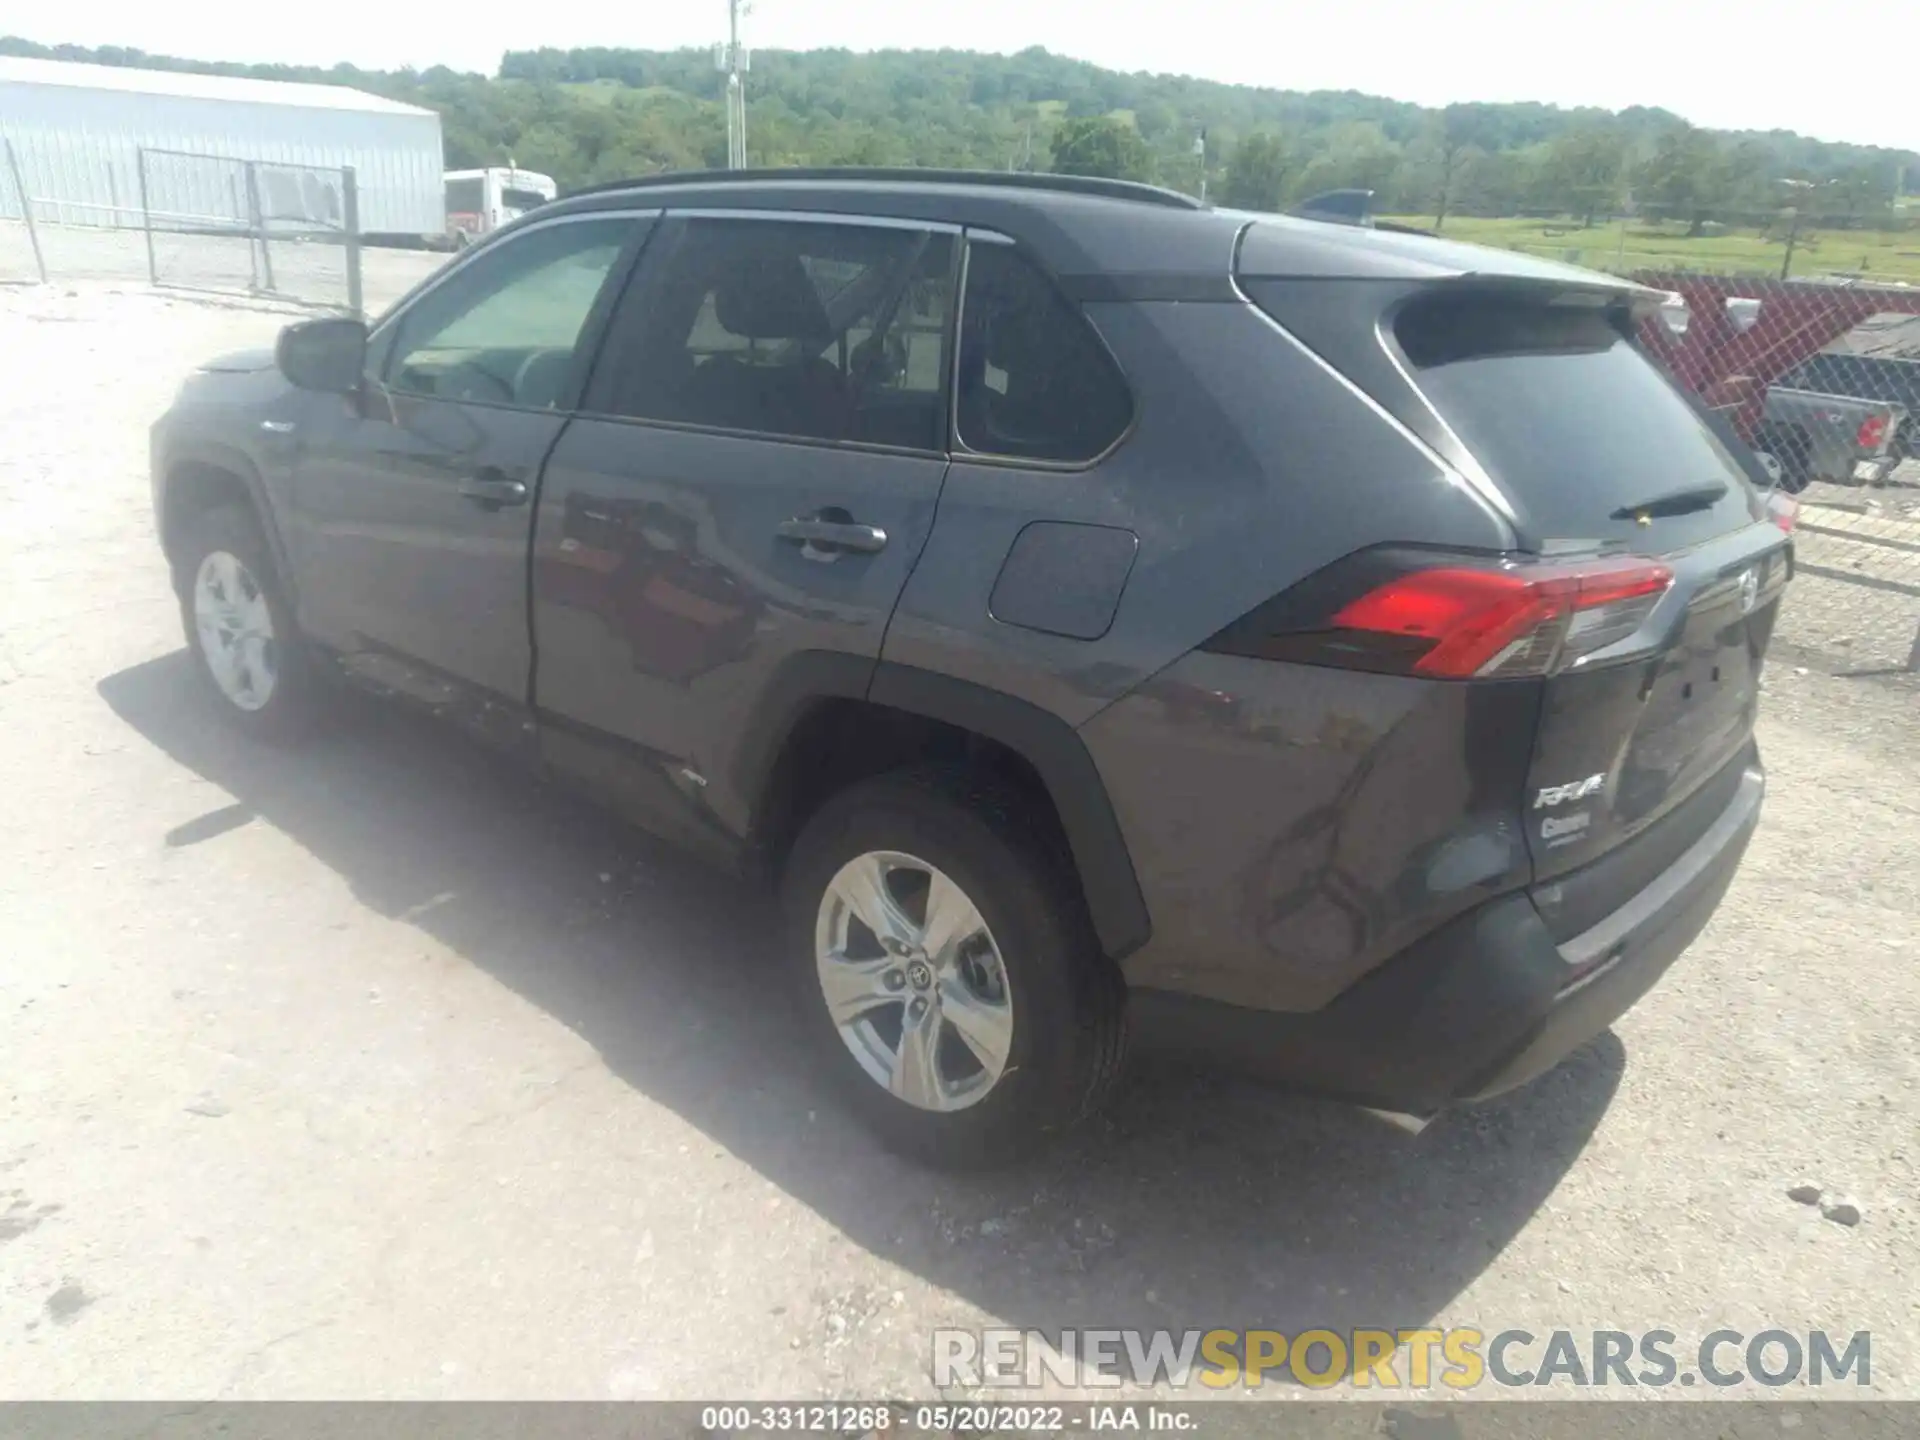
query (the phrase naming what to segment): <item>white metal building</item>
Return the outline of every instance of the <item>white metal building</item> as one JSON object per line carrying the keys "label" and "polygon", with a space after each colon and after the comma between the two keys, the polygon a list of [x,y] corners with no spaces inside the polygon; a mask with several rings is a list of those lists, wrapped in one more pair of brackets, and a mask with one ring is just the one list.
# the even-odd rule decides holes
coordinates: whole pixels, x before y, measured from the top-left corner
{"label": "white metal building", "polygon": [[[141,150],[148,150],[146,202],[154,214],[181,223],[261,215],[271,221],[337,225],[342,217],[337,172],[354,166],[362,234],[440,235],[444,232],[443,147],[438,113],[345,88],[6,57],[0,57],[0,136],[10,143],[35,215],[44,224],[141,225]],[[242,161],[259,162],[248,181]],[[0,193],[9,190],[0,156]]]}

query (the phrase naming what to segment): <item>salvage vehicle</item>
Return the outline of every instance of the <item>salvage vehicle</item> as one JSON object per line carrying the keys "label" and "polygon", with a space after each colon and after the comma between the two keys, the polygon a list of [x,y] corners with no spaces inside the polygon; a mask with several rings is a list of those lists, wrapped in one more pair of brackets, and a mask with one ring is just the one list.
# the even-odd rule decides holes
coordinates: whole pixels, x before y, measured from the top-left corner
{"label": "salvage vehicle", "polygon": [[1815,355],[1783,375],[1777,384],[1805,392],[1887,402],[1905,412],[1905,420],[1896,430],[1889,453],[1896,463],[1920,455],[1920,428],[1913,418],[1920,413],[1920,356],[1860,354],[1828,350]]}
{"label": "salvage vehicle", "polygon": [[1802,389],[1781,380],[1767,388],[1761,422],[1752,441],[1756,450],[1778,462],[1781,488],[1795,494],[1817,479],[1835,483],[1879,483],[1888,477],[1899,462],[1896,444],[1909,419],[1905,407],[1884,401]]}
{"label": "salvage vehicle", "polygon": [[155,516],[199,677],[239,731],[277,740],[311,721],[322,677],[345,676],[418,704],[696,852],[780,886],[797,1017],[851,1104],[891,1145],[943,1165],[997,1162],[1055,1138],[1104,1101],[1130,1043],[1173,1050],[1419,1123],[1449,1105],[1527,1082],[1604,1028],[1653,985],[1714,913],[1758,821],[1764,780],[1753,732],[1762,663],[1794,561],[1751,450],[1648,357],[1635,329],[1662,294],[1612,276],[1380,227],[1213,210],[1166,190],[1076,177],[884,171],[741,172],[648,178],[564,198],[481,241],[371,325],[329,317],[289,326],[275,351],[218,359],[190,378],[151,437]]}

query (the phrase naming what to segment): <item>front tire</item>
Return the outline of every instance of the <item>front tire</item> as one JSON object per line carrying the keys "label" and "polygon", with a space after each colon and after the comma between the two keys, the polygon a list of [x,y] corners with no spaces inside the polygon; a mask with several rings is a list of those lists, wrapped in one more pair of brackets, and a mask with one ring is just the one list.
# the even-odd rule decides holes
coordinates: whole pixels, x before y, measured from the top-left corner
{"label": "front tire", "polygon": [[280,585],[272,555],[251,512],[235,506],[218,506],[194,516],[187,523],[179,551],[176,578],[185,633],[200,676],[223,716],[238,728],[262,738],[285,739],[306,728],[314,716],[313,678]]}
{"label": "front tire", "polygon": [[790,953],[808,1034],[853,1110],[892,1148],[933,1165],[958,1168],[1005,1163],[1054,1141],[1099,1107],[1119,1071],[1125,1032],[1124,985],[1094,939],[1081,899],[1060,859],[1035,838],[1031,815],[1013,792],[939,771],[901,771],[859,783],[827,802],[804,827],[790,855],[782,884]]}

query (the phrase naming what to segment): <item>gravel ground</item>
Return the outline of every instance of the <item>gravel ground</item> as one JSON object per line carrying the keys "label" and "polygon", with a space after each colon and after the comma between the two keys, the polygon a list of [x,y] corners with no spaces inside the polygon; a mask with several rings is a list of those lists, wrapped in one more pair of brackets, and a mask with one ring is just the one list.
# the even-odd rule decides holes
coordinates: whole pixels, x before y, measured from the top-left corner
{"label": "gravel ground", "polygon": [[[529,1397],[927,1395],[932,1327],[1475,1325],[1484,1329],[1871,1330],[1874,1394],[1920,1398],[1915,1195],[1920,848],[1914,687],[1776,664],[1761,728],[1774,779],[1768,817],[1715,923],[1665,982],[1609,1035],[1533,1086],[1407,1137],[1360,1113],[1160,1068],[1138,1070],[1103,1123],[1049,1160],[991,1179],[933,1176],[883,1156],[832,1107],[797,1051],[769,969],[763,904],[415,723],[358,705],[305,749],[261,750],[222,731],[192,689],[148,514],[145,427],[195,360],[269,339],[284,317],[174,298],[85,288],[0,291],[0,351],[16,360],[0,398],[0,1152],[0,1397]],[[1859,1205],[1851,1227],[1787,1196],[1800,1183]]]}
{"label": "gravel ground", "polygon": [[1804,493],[1796,553],[1802,569],[1792,605],[1783,615],[1782,637],[1811,662],[1841,673],[1905,669],[1920,644],[1920,459],[1902,463],[1886,487],[1843,487],[1819,482]]}

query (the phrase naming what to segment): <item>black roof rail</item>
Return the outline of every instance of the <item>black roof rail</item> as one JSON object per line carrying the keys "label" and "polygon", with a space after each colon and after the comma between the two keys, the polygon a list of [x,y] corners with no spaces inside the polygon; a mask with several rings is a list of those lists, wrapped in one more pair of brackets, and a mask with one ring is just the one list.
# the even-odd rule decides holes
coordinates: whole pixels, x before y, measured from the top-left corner
{"label": "black roof rail", "polygon": [[979,171],[901,167],[797,167],[727,170],[675,171],[592,185],[568,192],[563,198],[654,187],[795,181],[862,182],[976,186],[1086,195],[1182,209],[1208,208],[1190,195],[1156,186],[1121,180],[1048,173]]}

